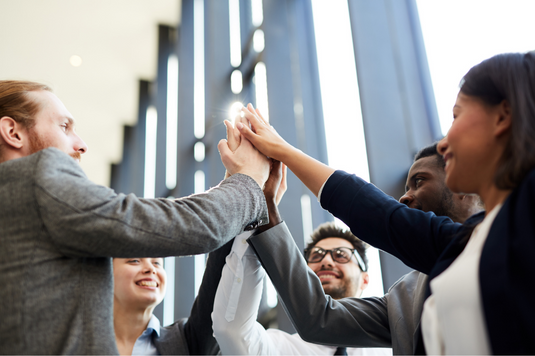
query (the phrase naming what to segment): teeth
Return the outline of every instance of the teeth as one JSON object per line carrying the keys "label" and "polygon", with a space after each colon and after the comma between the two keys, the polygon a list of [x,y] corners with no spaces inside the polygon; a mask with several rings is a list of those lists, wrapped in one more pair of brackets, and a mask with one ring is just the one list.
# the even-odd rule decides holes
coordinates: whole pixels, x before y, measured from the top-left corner
{"label": "teeth", "polygon": [[154,281],[141,281],[137,283],[138,285],[143,286],[153,287],[157,287],[157,283]]}
{"label": "teeth", "polygon": [[322,275],[321,274],[320,279],[332,279],[337,278],[333,275]]}

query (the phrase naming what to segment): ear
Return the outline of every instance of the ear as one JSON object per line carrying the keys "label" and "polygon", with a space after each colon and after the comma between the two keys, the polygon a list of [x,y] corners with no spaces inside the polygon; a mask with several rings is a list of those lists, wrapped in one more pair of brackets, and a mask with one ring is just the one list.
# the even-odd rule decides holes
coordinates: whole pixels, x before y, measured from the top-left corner
{"label": "ear", "polygon": [[498,116],[495,123],[496,124],[495,129],[495,133],[496,137],[499,137],[510,131],[511,126],[512,122],[512,110],[510,105],[507,100],[503,100],[499,105],[498,103],[497,110]]}
{"label": "ear", "polygon": [[26,129],[24,128],[12,118],[7,116],[3,116],[5,117],[0,118],[0,137],[6,144],[12,148],[16,149],[20,149],[23,147],[26,136]]}
{"label": "ear", "polygon": [[361,272],[361,283],[359,289],[362,291],[366,289],[368,287],[369,283],[369,276],[368,272]]}

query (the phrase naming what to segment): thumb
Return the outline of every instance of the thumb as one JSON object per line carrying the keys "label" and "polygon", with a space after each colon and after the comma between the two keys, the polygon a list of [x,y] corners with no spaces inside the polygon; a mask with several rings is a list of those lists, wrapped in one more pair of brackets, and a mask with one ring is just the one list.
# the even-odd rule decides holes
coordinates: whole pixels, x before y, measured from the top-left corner
{"label": "thumb", "polygon": [[227,140],[223,139],[221,139],[218,144],[218,150],[222,160],[224,164],[226,159],[227,161],[233,153],[228,146]]}

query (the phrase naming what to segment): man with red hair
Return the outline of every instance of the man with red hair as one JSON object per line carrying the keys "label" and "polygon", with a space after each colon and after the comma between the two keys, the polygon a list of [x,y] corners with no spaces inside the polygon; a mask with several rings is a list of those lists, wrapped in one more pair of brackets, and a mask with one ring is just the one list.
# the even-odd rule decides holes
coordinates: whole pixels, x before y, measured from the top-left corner
{"label": "man with red hair", "polygon": [[116,194],[113,190],[90,182],[77,162],[88,147],[75,131],[73,116],[47,86],[38,83],[19,81],[0,81],[0,285],[0,316],[0,354],[117,354],[112,319],[113,285],[111,257],[155,257],[199,254],[215,250],[240,233],[248,226],[253,227],[267,223],[267,210],[264,196],[261,188],[269,175],[269,160],[247,143],[234,152],[229,151],[224,140],[219,145],[227,170],[231,176],[206,193],[175,200],[139,198],[133,195]]}

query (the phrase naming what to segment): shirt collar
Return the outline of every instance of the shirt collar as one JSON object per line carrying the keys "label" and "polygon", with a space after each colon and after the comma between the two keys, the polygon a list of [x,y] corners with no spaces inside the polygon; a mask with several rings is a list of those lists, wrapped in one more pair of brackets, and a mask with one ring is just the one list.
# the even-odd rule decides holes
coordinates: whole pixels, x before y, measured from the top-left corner
{"label": "shirt collar", "polygon": [[156,333],[159,338],[160,334],[160,322],[158,318],[154,315],[152,315],[147,327],[146,331],[150,332],[149,333],[153,331],[156,332]]}

